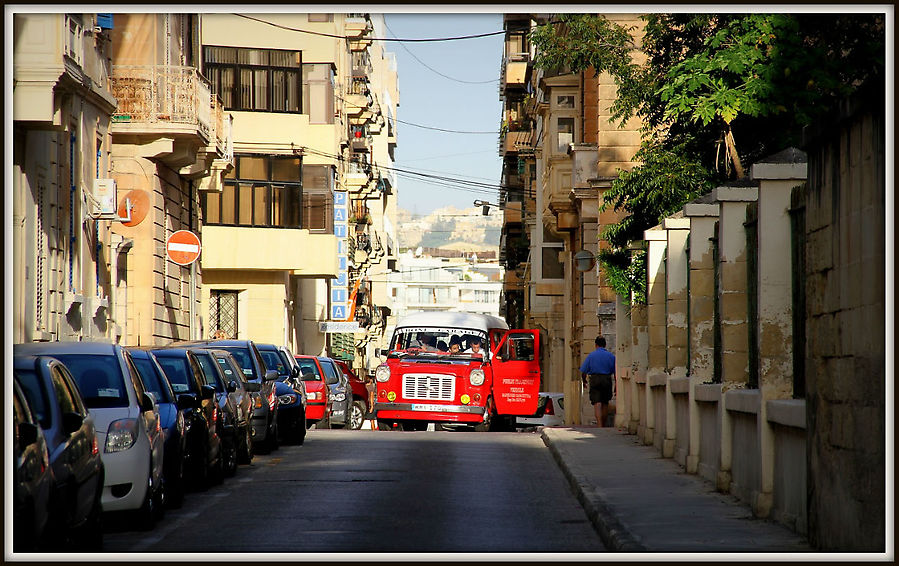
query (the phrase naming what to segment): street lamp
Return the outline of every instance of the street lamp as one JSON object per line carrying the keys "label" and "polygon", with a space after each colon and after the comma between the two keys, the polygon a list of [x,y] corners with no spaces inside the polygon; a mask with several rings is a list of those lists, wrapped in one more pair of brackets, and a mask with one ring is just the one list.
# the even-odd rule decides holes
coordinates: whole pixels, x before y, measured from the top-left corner
{"label": "street lamp", "polygon": [[491,206],[499,208],[499,205],[495,204],[482,200],[475,200],[473,204],[476,206],[482,206],[482,215],[487,216],[489,215],[489,207]]}
{"label": "street lamp", "polygon": [[596,256],[591,252],[586,250],[582,250],[574,254],[575,269],[580,272],[586,272],[593,268]]}

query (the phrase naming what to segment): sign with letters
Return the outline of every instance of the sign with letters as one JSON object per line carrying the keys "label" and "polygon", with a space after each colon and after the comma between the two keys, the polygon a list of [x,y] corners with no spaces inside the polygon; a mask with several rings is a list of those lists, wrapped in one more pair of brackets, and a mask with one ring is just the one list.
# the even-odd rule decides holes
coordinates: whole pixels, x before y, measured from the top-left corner
{"label": "sign with letters", "polygon": [[[347,302],[348,298],[348,275],[347,246],[346,239],[348,232],[348,193],[344,191],[335,191],[333,200],[334,212],[334,233],[337,240],[338,277],[331,281],[330,304],[330,321],[346,321],[349,309]],[[330,330],[330,332],[337,332],[337,330]]]}

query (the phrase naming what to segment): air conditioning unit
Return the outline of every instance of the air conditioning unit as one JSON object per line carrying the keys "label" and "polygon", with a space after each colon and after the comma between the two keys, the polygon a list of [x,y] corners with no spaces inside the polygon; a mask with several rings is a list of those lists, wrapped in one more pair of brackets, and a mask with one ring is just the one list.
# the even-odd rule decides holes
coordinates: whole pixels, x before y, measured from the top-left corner
{"label": "air conditioning unit", "polygon": [[100,219],[115,219],[118,217],[117,210],[117,197],[115,180],[110,178],[99,178],[94,180],[92,199],[95,206],[95,216]]}

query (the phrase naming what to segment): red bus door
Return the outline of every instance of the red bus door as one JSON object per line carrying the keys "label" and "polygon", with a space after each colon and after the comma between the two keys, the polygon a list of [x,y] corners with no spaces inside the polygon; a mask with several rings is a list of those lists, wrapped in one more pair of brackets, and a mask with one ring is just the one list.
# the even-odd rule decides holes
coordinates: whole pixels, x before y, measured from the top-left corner
{"label": "red bus door", "polygon": [[493,392],[497,415],[533,415],[537,412],[538,397],[541,381],[539,359],[539,330],[508,330],[493,351],[492,367],[493,371]]}

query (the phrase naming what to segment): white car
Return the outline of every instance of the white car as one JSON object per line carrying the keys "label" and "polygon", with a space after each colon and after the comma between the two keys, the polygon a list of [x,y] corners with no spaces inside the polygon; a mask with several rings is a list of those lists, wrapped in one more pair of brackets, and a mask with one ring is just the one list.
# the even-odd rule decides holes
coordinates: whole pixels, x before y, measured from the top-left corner
{"label": "white car", "polygon": [[516,417],[516,425],[519,427],[542,426],[549,427],[564,425],[564,394],[557,392],[540,392],[539,396],[537,414],[526,417]]}
{"label": "white car", "polygon": [[151,527],[163,512],[164,494],[163,467],[163,436],[157,407],[152,395],[145,390],[129,355],[120,345],[100,342],[45,342],[15,345],[16,354],[49,355],[61,360],[72,374],[95,424],[97,445],[105,470],[104,486],[101,500],[103,511],[137,511],[144,526]]}

